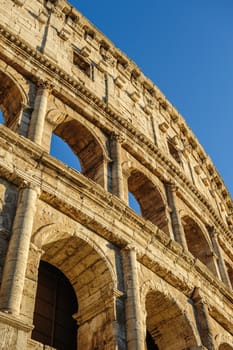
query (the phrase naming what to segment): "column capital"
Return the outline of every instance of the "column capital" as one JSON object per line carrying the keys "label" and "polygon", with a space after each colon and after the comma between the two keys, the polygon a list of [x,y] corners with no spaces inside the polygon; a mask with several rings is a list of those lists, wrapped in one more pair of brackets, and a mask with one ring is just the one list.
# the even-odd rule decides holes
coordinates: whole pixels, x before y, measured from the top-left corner
{"label": "column capital", "polygon": [[36,81],[36,85],[38,88],[39,89],[48,90],[50,92],[53,90],[54,86],[54,85],[51,81],[47,80],[44,80],[40,78],[39,77]]}
{"label": "column capital", "polygon": [[177,184],[173,181],[167,181],[166,183],[165,181],[165,185],[168,189],[169,188],[170,191],[175,193],[177,192],[179,188]]}
{"label": "column capital", "polygon": [[201,289],[200,291],[200,287],[195,287],[192,295],[192,300],[194,301],[195,305],[199,304],[199,305],[203,304],[201,305],[206,305],[208,307],[209,304],[208,303],[206,299],[203,295]]}
{"label": "column capital", "polygon": [[208,231],[211,236],[217,238],[219,236],[219,232],[217,230],[215,226],[207,226]]}
{"label": "column capital", "polygon": [[125,141],[125,138],[121,135],[118,133],[114,131],[112,133],[111,131],[110,138],[110,139],[118,142],[121,144]]}
{"label": "column capital", "polygon": [[123,246],[122,251],[125,252],[133,252],[138,253],[138,249],[136,247],[133,243],[129,243],[124,247]]}
{"label": "column capital", "polygon": [[34,184],[28,181],[24,180],[20,183],[19,190],[30,189],[35,190],[37,193],[37,195],[40,195],[41,191],[40,187],[36,184]]}

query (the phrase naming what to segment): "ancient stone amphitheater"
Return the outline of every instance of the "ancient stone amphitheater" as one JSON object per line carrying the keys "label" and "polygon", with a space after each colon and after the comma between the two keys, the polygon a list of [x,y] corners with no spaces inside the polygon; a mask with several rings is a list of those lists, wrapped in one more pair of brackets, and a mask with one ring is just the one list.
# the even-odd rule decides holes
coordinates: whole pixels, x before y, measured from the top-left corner
{"label": "ancient stone amphitheater", "polygon": [[[64,0],[0,0],[0,106],[4,121],[0,128],[0,350],[40,350],[44,349],[75,350],[195,350],[199,349],[233,350],[233,256],[232,201],[224,184],[213,164],[182,117],[152,82],[142,74],[136,65],[75,9]],[[75,170],[49,154],[53,134],[64,140],[80,161],[82,171]],[[141,216],[128,206],[128,193],[133,194],[140,206]]]}

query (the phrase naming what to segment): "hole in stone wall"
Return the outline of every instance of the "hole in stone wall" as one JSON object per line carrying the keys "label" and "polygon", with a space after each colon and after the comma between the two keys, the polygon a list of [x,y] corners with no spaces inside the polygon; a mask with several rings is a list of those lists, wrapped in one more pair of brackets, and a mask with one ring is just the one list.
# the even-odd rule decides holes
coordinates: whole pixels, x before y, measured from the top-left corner
{"label": "hole in stone wall", "polygon": [[80,172],[82,171],[80,163],[78,158],[72,151],[68,144],[59,137],[53,133],[51,142],[50,155],[51,155],[59,160],[63,162],[70,167]]}

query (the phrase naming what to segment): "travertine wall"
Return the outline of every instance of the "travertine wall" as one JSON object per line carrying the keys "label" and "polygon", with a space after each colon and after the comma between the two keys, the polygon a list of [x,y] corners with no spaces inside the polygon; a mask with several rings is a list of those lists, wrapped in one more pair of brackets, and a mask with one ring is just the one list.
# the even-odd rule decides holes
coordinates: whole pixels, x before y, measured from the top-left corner
{"label": "travertine wall", "polygon": [[[135,64],[118,49],[76,10],[63,0],[0,0],[0,106],[5,122],[0,129],[0,349],[52,349],[51,344],[43,344],[33,338],[32,330],[40,260],[45,261],[58,268],[68,279],[77,297],[78,309],[74,317],[78,325],[77,348],[85,350],[130,350],[233,349],[233,234],[232,201],[224,184],[213,164],[182,117],[153,83],[145,77]],[[82,173],[70,168],[50,155],[50,144],[53,133],[63,139],[79,159]],[[140,205],[142,216],[137,215],[128,205],[128,192],[134,195]]]}

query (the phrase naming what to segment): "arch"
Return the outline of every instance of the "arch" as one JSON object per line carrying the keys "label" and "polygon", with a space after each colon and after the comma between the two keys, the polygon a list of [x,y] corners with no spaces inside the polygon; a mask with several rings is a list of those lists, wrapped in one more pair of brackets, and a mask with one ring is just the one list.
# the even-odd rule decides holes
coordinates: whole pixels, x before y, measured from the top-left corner
{"label": "arch", "polygon": [[[43,251],[42,259],[60,270],[69,280],[73,288],[77,298],[79,307],[78,312],[74,317],[78,325],[78,348],[90,350],[96,348],[106,349],[107,344],[116,344],[116,340],[114,334],[114,325],[117,321],[116,319],[114,291],[117,287],[116,277],[112,267],[101,248],[96,245],[90,238],[81,233],[74,234],[74,232],[60,231],[52,225],[48,225],[37,232],[33,235],[33,241],[39,244]],[[106,312],[109,316],[106,322]]]}
{"label": "arch", "polygon": [[233,344],[231,345],[230,345],[226,343],[222,343],[219,347],[219,350],[233,350]]}
{"label": "arch", "polygon": [[11,72],[15,75],[9,74],[6,70],[4,71],[0,70],[0,108],[2,111],[3,118],[4,120],[4,124],[11,129],[18,132],[21,121],[23,109],[23,105],[27,105],[28,100],[25,92],[18,82],[13,76],[17,76],[17,78],[22,80],[22,77],[15,71]]}
{"label": "arch", "polygon": [[82,172],[82,169],[78,158],[72,151],[68,144],[59,137],[53,133],[52,136],[50,150],[50,155],[51,155],[65,163],[70,167],[71,167],[80,172]]}
{"label": "arch", "polygon": [[106,170],[107,168],[105,164],[107,159],[107,154],[106,149],[97,135],[85,125],[81,122],[77,120],[70,117],[64,113],[59,112],[56,110],[50,110],[47,115],[47,120],[53,124],[53,133],[65,141],[75,155],[78,157],[83,174],[89,178],[93,180],[102,186],[106,188],[107,184],[106,178],[107,178]]}
{"label": "arch", "polygon": [[173,350],[191,348],[197,345],[197,343],[190,320],[188,319],[187,314],[179,305],[175,299],[170,297],[159,291],[150,289],[147,294],[145,301],[145,306],[147,315],[146,320],[146,326],[152,338],[158,349],[167,350]]}
{"label": "arch", "polygon": [[132,193],[139,203],[142,215],[144,218],[150,221],[157,226],[167,234],[169,234],[168,221],[166,213],[166,203],[157,187],[148,177],[138,170],[132,169],[128,178],[128,190]]}
{"label": "arch", "polygon": [[194,219],[187,215],[184,215],[181,219],[186,239],[188,248],[195,258],[197,258],[206,266],[216,275],[217,273],[216,267],[214,262],[213,251],[211,245],[211,244],[205,235],[204,231],[202,230],[200,226]]}
{"label": "arch", "polygon": [[233,342],[232,335],[225,333],[220,333],[215,336],[216,345],[216,349],[221,350],[233,350]]}
{"label": "arch", "polygon": [[63,350],[69,349],[70,350],[77,350],[77,325],[72,315],[77,312],[78,306],[76,296],[71,284],[64,274],[59,270],[50,264],[41,260],[39,268],[37,291],[33,322],[34,328],[32,332],[32,339],[40,342],[45,345],[51,346]]}
{"label": "arch", "polygon": [[130,208],[132,208],[134,211],[140,215],[142,215],[140,205],[139,203],[135,197],[131,192],[128,192],[128,201]]}
{"label": "arch", "polygon": [[231,285],[232,289],[233,287],[233,269],[232,265],[231,267],[229,263],[225,261],[225,263],[228,275]]}

